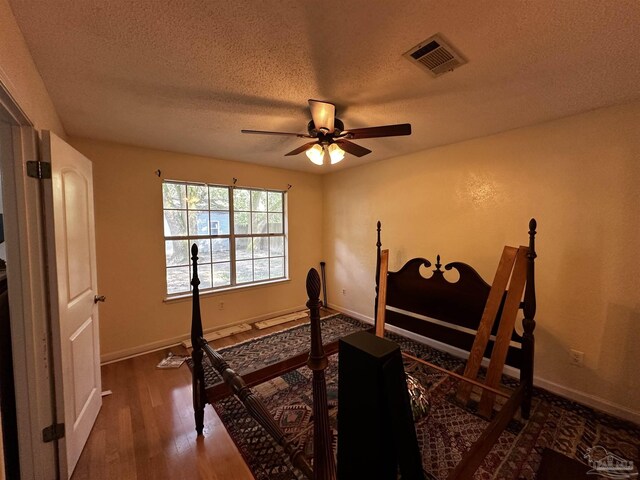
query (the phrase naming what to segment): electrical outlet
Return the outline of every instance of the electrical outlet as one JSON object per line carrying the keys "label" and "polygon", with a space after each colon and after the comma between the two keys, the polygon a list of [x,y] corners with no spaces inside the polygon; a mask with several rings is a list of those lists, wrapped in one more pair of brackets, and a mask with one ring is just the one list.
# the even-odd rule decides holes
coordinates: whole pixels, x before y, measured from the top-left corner
{"label": "electrical outlet", "polygon": [[346,289],[342,289],[342,294],[345,295],[347,294],[347,290]]}
{"label": "electrical outlet", "polygon": [[218,306],[219,310],[224,310],[224,302],[219,302]]}
{"label": "electrical outlet", "polygon": [[579,350],[570,349],[570,364],[576,366],[580,367],[584,366],[584,352],[578,351]]}

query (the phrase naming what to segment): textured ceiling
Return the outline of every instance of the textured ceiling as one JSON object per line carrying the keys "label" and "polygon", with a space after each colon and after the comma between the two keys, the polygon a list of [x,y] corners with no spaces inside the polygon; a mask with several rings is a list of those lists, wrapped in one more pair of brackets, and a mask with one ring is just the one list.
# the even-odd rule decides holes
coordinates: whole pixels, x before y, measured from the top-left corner
{"label": "textured ceiling", "polygon": [[[425,1],[358,0],[313,2],[304,0],[245,1],[177,0],[9,0],[12,8],[65,128],[70,135],[315,172],[324,172],[528,125],[603,106],[640,98],[640,4],[638,0]],[[305,142],[304,138],[241,135],[241,128],[303,132],[310,117],[306,102],[309,97],[334,102],[346,128],[409,122],[413,125],[413,136],[357,141],[374,152],[360,159],[349,155],[337,166],[316,167],[303,156],[286,157],[282,155]],[[436,33],[440,33],[470,61],[453,72],[434,79],[401,56],[405,51]]]}

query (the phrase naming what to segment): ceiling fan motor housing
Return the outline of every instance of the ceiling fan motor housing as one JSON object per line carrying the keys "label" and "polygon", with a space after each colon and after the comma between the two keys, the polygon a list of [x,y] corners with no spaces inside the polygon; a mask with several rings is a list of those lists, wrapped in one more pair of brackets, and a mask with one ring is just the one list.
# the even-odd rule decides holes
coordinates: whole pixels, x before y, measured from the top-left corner
{"label": "ceiling fan motor housing", "polygon": [[[334,131],[324,134],[326,136],[331,136],[331,137],[339,135],[344,129],[344,124],[337,116],[334,120]],[[309,121],[307,128],[309,135],[313,137],[319,137],[323,134],[322,130],[316,129],[313,120]]]}

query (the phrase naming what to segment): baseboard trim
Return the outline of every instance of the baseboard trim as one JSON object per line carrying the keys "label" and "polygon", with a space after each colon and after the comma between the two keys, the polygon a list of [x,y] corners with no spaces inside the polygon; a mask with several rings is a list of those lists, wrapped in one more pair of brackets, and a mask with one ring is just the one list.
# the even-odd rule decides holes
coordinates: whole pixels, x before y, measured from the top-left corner
{"label": "baseboard trim", "polygon": [[640,412],[615,403],[598,396],[587,393],[555,383],[537,376],[534,376],[534,385],[566,398],[587,406],[604,412],[614,416],[631,422],[640,426]]}
{"label": "baseboard trim", "polygon": [[[636,424],[640,424],[640,412],[615,403],[598,396],[583,392],[545,379],[534,375],[534,385],[565,398],[582,404]],[[414,340],[428,345],[439,350],[444,351],[460,358],[467,359],[468,352],[396,327],[392,325],[386,325],[386,329],[403,335]],[[330,305],[330,308],[367,323],[374,324],[374,319],[338,305]],[[519,370],[509,366],[505,366],[504,373],[509,376],[518,378]],[[488,366],[489,360],[485,358],[482,362],[483,366]]]}
{"label": "baseboard trim", "polygon": [[[190,338],[189,334],[178,336],[157,341],[138,346],[107,353],[101,355],[101,365],[113,363],[168,348],[174,347],[179,345],[184,341]],[[271,318],[296,312],[305,309],[306,305],[301,305],[294,307],[258,316],[244,319],[205,329],[203,330],[205,335],[212,332],[244,323],[252,324],[257,322],[266,320]]]}
{"label": "baseboard trim", "polygon": [[366,316],[354,311],[348,309],[339,305],[329,304],[329,308],[337,311],[344,314],[356,319],[372,325],[374,324],[374,318]]}

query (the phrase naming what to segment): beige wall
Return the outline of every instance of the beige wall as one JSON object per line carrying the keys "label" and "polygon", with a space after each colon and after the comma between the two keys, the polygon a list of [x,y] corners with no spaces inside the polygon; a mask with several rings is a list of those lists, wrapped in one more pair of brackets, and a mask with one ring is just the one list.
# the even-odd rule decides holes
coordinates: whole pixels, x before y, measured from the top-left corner
{"label": "beige wall", "polygon": [[[266,314],[303,306],[306,300],[305,281],[307,269],[318,265],[321,258],[322,188],[321,176],[233,162],[74,138],[70,143],[93,161],[97,252],[99,289],[108,299],[100,308],[101,350],[105,360],[163,345],[189,333],[191,313],[191,299],[165,304],[165,284],[161,180],[155,173],[159,168],[162,178],[223,184],[230,184],[235,176],[241,186],[287,189],[287,184],[293,185],[288,195],[290,282],[205,296],[201,300],[204,328],[227,325]],[[224,310],[220,311],[217,304],[224,301]]]}
{"label": "beige wall", "polygon": [[[565,386],[563,392],[585,401],[594,396],[640,413],[640,377],[636,370],[640,364],[640,259],[640,103],[599,110],[544,124],[408,155],[332,174],[324,178],[324,253],[328,267],[329,303],[372,318],[373,312],[375,257],[375,221],[383,221],[383,246],[390,249],[390,267],[395,270],[411,257],[442,255],[443,263],[458,260],[472,264],[491,282],[503,245],[526,244],[528,219],[533,216],[539,220],[537,274],[538,312],[536,373],[547,387]],[[585,352],[585,368],[569,366],[569,347]]]}
{"label": "beige wall", "polygon": [[0,0],[0,82],[4,85],[21,108],[38,129],[50,129],[63,138],[65,137],[65,133],[45,86],[37,70],[22,34],[17,25],[10,7],[6,0]]}

